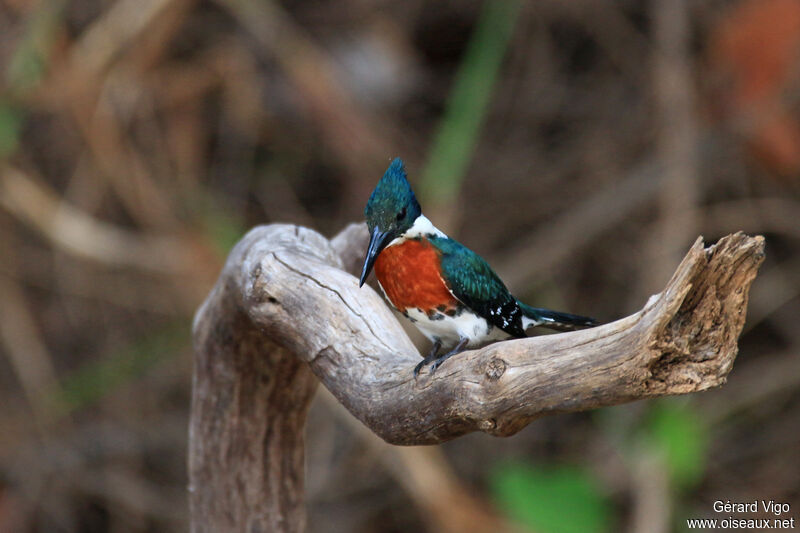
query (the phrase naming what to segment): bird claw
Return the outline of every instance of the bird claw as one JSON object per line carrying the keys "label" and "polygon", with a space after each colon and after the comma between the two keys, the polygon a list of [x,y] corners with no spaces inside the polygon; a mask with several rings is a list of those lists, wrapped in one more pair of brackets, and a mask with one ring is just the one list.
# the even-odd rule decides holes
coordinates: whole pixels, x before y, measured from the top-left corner
{"label": "bird claw", "polygon": [[430,375],[432,376],[441,365],[449,358],[454,355],[463,351],[467,343],[467,338],[462,338],[454,349],[438,357],[436,355],[441,344],[438,340],[431,353],[415,366],[413,373],[415,379],[417,378],[421,369],[426,365],[430,364]]}
{"label": "bird claw", "polygon": [[445,358],[426,357],[415,366],[413,373],[414,377],[417,378],[422,368],[430,363],[430,375],[433,375],[438,367],[439,367]]}
{"label": "bird claw", "polygon": [[427,359],[423,359],[421,362],[416,365],[413,371],[413,374],[415,379],[418,377],[419,373],[422,368],[428,361]]}
{"label": "bird claw", "polygon": [[413,373],[415,378],[417,378],[422,368],[430,363],[430,369],[429,374],[432,376],[445,360],[446,360],[453,354],[444,354],[446,355],[436,358],[425,358],[419,363],[415,366]]}

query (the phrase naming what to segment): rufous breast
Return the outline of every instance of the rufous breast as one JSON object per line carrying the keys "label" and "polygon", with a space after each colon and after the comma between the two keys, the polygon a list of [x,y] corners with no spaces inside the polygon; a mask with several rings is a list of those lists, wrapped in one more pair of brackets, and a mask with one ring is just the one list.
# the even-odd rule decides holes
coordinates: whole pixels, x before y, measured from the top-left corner
{"label": "rufous breast", "polygon": [[376,275],[386,295],[395,307],[402,312],[409,308],[418,308],[425,312],[431,312],[443,306],[447,308],[455,307],[458,303],[448,289],[441,275],[441,264],[438,250],[426,239],[410,239],[398,244],[387,247],[379,255],[374,266]]}

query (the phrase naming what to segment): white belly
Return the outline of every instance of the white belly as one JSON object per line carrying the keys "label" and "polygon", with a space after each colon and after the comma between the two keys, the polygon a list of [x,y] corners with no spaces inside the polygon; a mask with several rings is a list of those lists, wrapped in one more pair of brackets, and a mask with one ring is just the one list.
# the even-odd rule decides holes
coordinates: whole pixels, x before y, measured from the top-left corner
{"label": "white belly", "polygon": [[411,308],[406,310],[406,315],[423,334],[433,343],[437,338],[441,340],[444,348],[448,348],[457,344],[461,338],[469,338],[468,347],[476,347],[490,342],[509,338],[511,336],[497,328],[489,325],[486,320],[465,309],[460,313],[453,317],[437,312],[430,317],[418,309]]}

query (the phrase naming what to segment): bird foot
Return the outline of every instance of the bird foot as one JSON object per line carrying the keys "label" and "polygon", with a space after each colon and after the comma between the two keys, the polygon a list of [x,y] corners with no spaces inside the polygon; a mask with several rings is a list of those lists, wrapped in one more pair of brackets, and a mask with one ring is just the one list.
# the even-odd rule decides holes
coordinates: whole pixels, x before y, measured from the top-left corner
{"label": "bird foot", "polygon": [[430,375],[433,375],[442,363],[454,355],[463,351],[469,339],[461,339],[457,346],[450,351],[440,356],[437,356],[438,346],[436,350],[432,350],[431,353],[415,366],[413,373],[414,377],[417,378],[421,369],[425,366],[430,364]]}
{"label": "bird foot", "polygon": [[416,365],[413,371],[414,378],[417,378],[421,369],[426,365],[430,363],[436,359],[434,358],[426,357]]}

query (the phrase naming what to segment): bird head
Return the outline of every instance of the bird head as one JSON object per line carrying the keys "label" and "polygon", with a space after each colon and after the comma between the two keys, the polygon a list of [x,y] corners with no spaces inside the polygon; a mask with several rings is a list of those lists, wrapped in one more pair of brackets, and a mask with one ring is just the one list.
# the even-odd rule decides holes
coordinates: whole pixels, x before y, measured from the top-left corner
{"label": "bird head", "polygon": [[410,229],[421,212],[420,206],[407,180],[403,162],[400,158],[395,158],[391,163],[372,193],[365,207],[365,216],[370,235],[370,240],[361,275],[359,286],[363,285],[376,259],[382,250],[394,239],[402,236]]}

